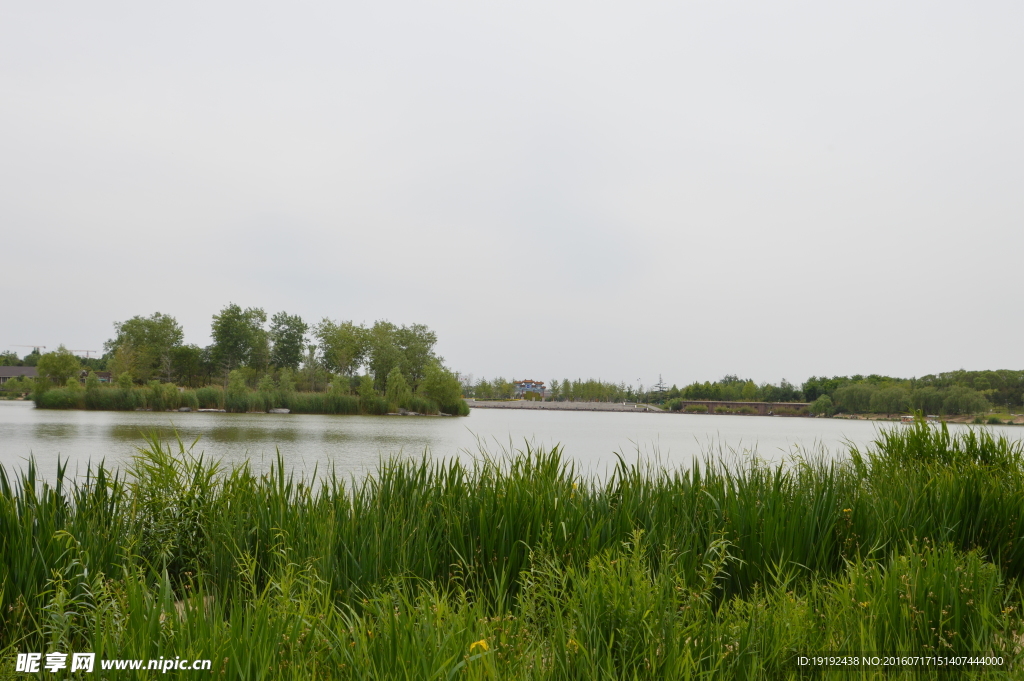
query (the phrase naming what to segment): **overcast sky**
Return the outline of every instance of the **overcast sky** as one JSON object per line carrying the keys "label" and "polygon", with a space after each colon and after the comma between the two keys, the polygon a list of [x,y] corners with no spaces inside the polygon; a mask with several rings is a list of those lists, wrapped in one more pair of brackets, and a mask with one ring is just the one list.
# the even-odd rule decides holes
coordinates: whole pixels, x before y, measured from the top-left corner
{"label": "overcast sky", "polygon": [[1024,267],[1024,4],[1017,2],[360,2],[19,3],[0,1],[0,310],[0,350],[24,343],[100,350],[115,321],[158,311],[177,317],[190,343],[208,345],[211,316],[229,302],[321,318],[424,323],[435,330],[448,365],[480,377],[600,377],[608,381],[686,383],[736,373],[762,382],[858,372],[910,376],[955,369],[1024,368]]}

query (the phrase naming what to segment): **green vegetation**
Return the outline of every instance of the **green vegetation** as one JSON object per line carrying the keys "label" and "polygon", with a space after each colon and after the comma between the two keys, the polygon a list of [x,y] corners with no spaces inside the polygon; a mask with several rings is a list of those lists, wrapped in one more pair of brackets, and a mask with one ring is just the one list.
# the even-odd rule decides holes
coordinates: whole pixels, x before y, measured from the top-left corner
{"label": "green vegetation", "polygon": [[[153,380],[146,386],[134,386],[130,380],[115,386],[100,385],[96,380],[88,381],[84,388],[78,382],[63,388],[37,389],[34,398],[37,407],[49,409],[76,409],[130,411],[134,410],[223,409],[231,413],[265,412],[271,409],[288,409],[294,413],[317,414],[359,414],[380,415],[403,410],[423,414],[468,415],[469,409],[459,392],[457,376],[440,367],[431,367],[429,375],[433,377],[433,382],[424,383],[419,393],[413,394],[407,385],[383,397],[374,392],[371,383],[369,392],[358,395],[350,394],[348,379],[336,380],[329,391],[315,393],[297,392],[289,385],[287,374],[280,384],[267,375],[256,390],[247,387],[244,370],[231,371],[228,387],[212,386],[191,390]],[[395,385],[402,383],[400,371],[395,378]]]}
{"label": "green vegetation", "polygon": [[[608,402],[637,401],[643,391],[632,388],[623,383],[617,384],[605,382],[595,379],[570,381],[570,379],[556,380],[551,381],[547,387],[549,392],[548,399],[555,401],[587,401]],[[499,377],[489,381],[485,377],[463,386],[463,392],[478,399],[511,399],[515,394],[515,383]]]}
{"label": "green vegetation", "polygon": [[[246,466],[225,470],[179,442],[174,448],[153,439],[123,474],[96,467],[75,481],[62,468],[52,485],[39,481],[32,463],[20,477],[0,469],[0,643],[6,660],[21,650],[92,650],[107,658],[211,658],[216,676],[228,679],[795,679],[794,655],[837,651],[996,654],[1015,664],[1021,648],[1024,559],[1024,447],[980,430],[962,435],[920,424],[883,433],[874,446],[841,462],[807,460],[774,467],[755,460],[739,469],[709,458],[684,471],[621,463],[605,482],[580,476],[559,451],[526,451],[466,466],[456,462],[389,460],[364,481],[297,480],[284,473],[282,461],[268,474],[256,475]],[[940,678],[939,672],[917,669],[902,674],[849,675],[854,678]],[[1007,667],[970,673],[969,678],[1014,678]],[[969,676],[952,670],[941,679]]]}
{"label": "green vegetation", "polygon": [[[18,396],[31,392],[38,407],[60,409],[144,409],[215,408],[237,413],[285,408],[298,413],[356,414],[384,414],[403,410],[414,413],[468,415],[458,375],[444,366],[442,358],[435,354],[436,334],[424,325],[399,326],[382,320],[370,327],[325,319],[312,330],[320,345],[305,343],[309,326],[298,315],[276,312],[267,326],[267,314],[260,308],[243,308],[231,302],[212,318],[213,345],[203,349],[183,344],[183,330],[174,318],[159,312],[115,323],[115,337],[107,342],[103,360],[82,360],[63,348],[43,355],[29,355],[38,363],[40,380],[17,379],[0,389],[3,396]],[[82,379],[88,369],[104,372],[105,386],[94,373],[82,390]],[[4,353],[0,362],[11,364],[20,362],[14,353]]]}
{"label": "green vegetation", "polygon": [[908,379],[895,378],[876,375],[864,376],[811,377],[799,388],[784,380],[778,385],[764,383],[759,385],[731,374],[716,382],[693,383],[680,390],[674,386],[669,391],[652,394],[656,401],[663,401],[668,408],[678,410],[684,401],[781,402],[810,402],[810,413],[830,416],[836,413],[906,414],[916,410],[935,415],[965,415],[985,413],[994,406],[1005,408],[1007,421],[1011,408],[1024,409],[1024,371],[959,371]]}
{"label": "green vegetation", "polygon": [[927,414],[952,415],[984,413],[993,407],[1000,407],[1007,411],[1019,411],[1024,405],[1024,371],[967,371],[962,370],[909,379],[902,379],[876,375],[840,377],[812,377],[802,385],[802,390],[807,401],[813,402],[823,395],[829,396],[837,412],[856,413],[906,413],[912,410],[919,410]]}

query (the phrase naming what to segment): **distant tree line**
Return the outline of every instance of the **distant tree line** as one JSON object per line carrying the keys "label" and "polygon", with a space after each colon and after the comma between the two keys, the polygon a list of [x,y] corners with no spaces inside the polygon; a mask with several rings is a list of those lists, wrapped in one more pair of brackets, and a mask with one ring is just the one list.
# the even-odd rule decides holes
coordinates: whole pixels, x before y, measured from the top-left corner
{"label": "distant tree line", "polygon": [[[852,413],[873,413],[896,414],[919,410],[926,414],[947,415],[976,414],[999,408],[1007,411],[1024,408],[1024,370],[970,371],[961,370],[907,379],[876,375],[860,375],[810,378],[799,387],[784,379],[777,384],[759,383],[730,374],[717,381],[695,382],[682,388],[673,387],[617,384],[596,380],[551,380],[543,399],[561,401],[640,401],[663,404],[668,408],[680,408],[685,401],[763,402],[811,402],[810,412],[819,414]],[[462,386],[464,394],[480,399],[510,399],[516,395],[515,382],[504,378],[474,380],[469,376]]]}
{"label": "distant tree line", "polygon": [[944,415],[979,414],[995,408],[1009,411],[1021,408],[1024,403],[1024,371],[1002,370],[970,371],[961,370],[908,379],[876,375],[861,376],[812,377],[803,384],[804,399],[812,403],[811,412],[829,414],[838,412],[855,413],[906,413],[912,410],[919,410],[926,414]]}
{"label": "distant tree line", "polygon": [[[545,385],[547,389],[543,398],[550,401],[596,401],[601,402],[644,401],[655,398],[657,394],[643,390],[643,385],[629,386],[624,383],[613,383],[595,379],[560,379],[553,379]],[[463,386],[465,395],[481,399],[510,399],[516,395],[516,388],[514,380],[510,381],[501,377],[490,380],[482,378],[474,382],[471,377]],[[538,394],[537,399],[543,397]]]}
{"label": "distant tree line", "polygon": [[969,371],[962,370],[909,379],[872,375],[811,377],[798,388],[784,379],[777,385],[766,383],[756,384],[751,380],[729,375],[718,381],[691,384],[680,390],[674,386],[666,395],[666,402],[700,400],[770,402],[810,402],[810,412],[830,415],[836,413],[875,413],[896,414],[919,410],[926,414],[951,415],[983,413],[995,407],[1007,409],[1021,408],[1024,401],[1024,371],[1001,370],[995,371]]}
{"label": "distant tree line", "polygon": [[[463,411],[460,380],[435,351],[437,335],[423,324],[399,325],[380,320],[369,326],[326,318],[311,326],[298,315],[280,312],[270,316],[261,308],[243,308],[231,302],[212,318],[211,332],[212,342],[207,348],[184,343],[184,330],[173,316],[159,312],[114,323],[114,337],[105,343],[103,358],[82,359],[63,348],[44,354],[33,353],[22,359],[10,352],[0,355],[0,364],[36,366],[41,380],[29,387],[37,392],[79,384],[82,372],[108,372],[122,391],[134,386],[169,384],[191,389],[218,385],[228,397],[250,391],[264,395],[260,404],[268,402],[270,395],[316,392],[386,399],[391,407],[422,406],[424,398],[441,407]],[[22,380],[11,388],[24,388],[28,384]]]}

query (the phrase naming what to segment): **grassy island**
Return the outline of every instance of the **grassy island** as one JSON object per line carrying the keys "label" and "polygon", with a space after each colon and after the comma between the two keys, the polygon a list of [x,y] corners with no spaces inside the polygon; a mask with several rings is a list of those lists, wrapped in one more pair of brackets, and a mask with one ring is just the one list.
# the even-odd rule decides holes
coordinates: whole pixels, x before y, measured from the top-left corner
{"label": "grassy island", "polygon": [[[0,644],[8,661],[19,651],[90,650],[109,658],[208,658],[218,679],[797,679],[796,655],[836,653],[969,654],[1002,657],[1004,666],[976,669],[969,678],[1014,678],[1024,630],[1020,581],[1024,573],[1024,453],[1021,445],[978,430],[963,434],[921,424],[883,433],[873,447],[838,461],[810,460],[772,466],[755,461],[736,469],[710,457],[682,471],[621,463],[606,481],[581,477],[560,451],[525,451],[468,466],[452,461],[384,460],[376,473],[360,481],[293,479],[280,466],[260,476],[244,466],[227,470],[184,447],[152,439],[123,473],[100,467],[75,480],[61,472],[51,485],[37,480],[32,465],[20,475],[0,471]],[[823,678],[960,678],[966,671],[915,668],[895,672],[831,671]]]}

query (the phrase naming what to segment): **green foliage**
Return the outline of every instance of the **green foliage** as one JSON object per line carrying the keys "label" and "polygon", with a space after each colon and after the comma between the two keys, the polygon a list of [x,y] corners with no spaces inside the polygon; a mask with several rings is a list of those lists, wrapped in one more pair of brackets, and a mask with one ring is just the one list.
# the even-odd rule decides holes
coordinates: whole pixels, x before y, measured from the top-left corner
{"label": "green foliage", "polygon": [[347,376],[352,376],[364,362],[369,348],[369,335],[366,329],[349,321],[336,323],[326,318],[314,328],[314,332],[320,345],[323,361],[328,370]]}
{"label": "green foliage", "polygon": [[446,369],[437,362],[428,366],[423,380],[420,386],[420,391],[423,396],[437,404],[441,412],[458,415],[463,415],[464,410],[468,414],[468,408],[462,397],[462,387],[458,375]]}
{"label": "green foliage", "polygon": [[130,372],[136,379],[145,382],[160,375],[166,380],[171,380],[173,351],[182,344],[183,330],[174,317],[157,312],[148,317],[136,316],[126,321],[114,323],[115,338],[107,341],[104,346],[107,353],[113,353],[118,359],[116,373]]}
{"label": "green foliage", "polygon": [[4,351],[0,353],[0,366],[22,366],[23,362],[14,351]]}
{"label": "green foliage", "polygon": [[715,382],[694,383],[678,391],[678,396],[683,400],[736,401],[777,402],[800,401],[803,396],[797,388],[784,379],[777,385],[766,383],[758,385],[749,379],[742,379],[734,375],[728,375]]}
{"label": "green foliage", "polygon": [[390,372],[387,377],[385,395],[385,399],[396,411],[399,407],[406,408],[413,393],[399,367],[395,366]]}
{"label": "green foliage", "polygon": [[[844,651],[999,655],[1018,665],[1024,561],[1024,477],[1019,444],[978,436],[973,440],[922,424],[888,431],[849,464],[810,460],[792,466],[730,465],[708,458],[683,471],[620,463],[606,480],[582,478],[558,450],[516,452],[466,465],[456,461],[390,459],[363,480],[300,480],[287,475],[282,460],[261,476],[245,465],[225,470],[179,441],[168,446],[152,437],[123,475],[91,466],[81,478],[68,476],[62,463],[54,481],[39,481],[33,460],[18,476],[0,468],[0,645],[6,650],[93,650],[108,658],[202,657],[215,660],[214,674],[225,679],[733,679],[795,678],[793,655]],[[970,678],[1016,678],[1020,668],[971,671]],[[918,668],[883,678],[940,678]]]}
{"label": "green foliage", "polygon": [[278,389],[283,394],[289,394],[295,392],[295,384],[293,372],[289,368],[284,368],[280,370],[278,377]]}
{"label": "green foliage", "polygon": [[815,399],[822,394],[830,395],[838,410],[854,413],[873,411],[879,413],[900,413],[912,408],[933,415],[946,414],[953,415],[982,413],[994,404],[1006,408],[1023,404],[1024,372],[1007,370],[970,372],[962,370],[912,379],[903,379],[874,375],[825,378],[811,377],[803,387],[807,399]]}
{"label": "green foliage", "polygon": [[66,388],[47,389],[43,392],[37,392],[35,398],[35,403],[38,408],[51,409],[77,409],[84,408],[85,404],[85,396],[82,391]]}
{"label": "green foliage", "polygon": [[270,362],[277,367],[297,370],[303,358],[303,351],[305,347],[305,335],[309,329],[308,325],[297,315],[289,315],[284,312],[278,312],[271,319],[269,336],[272,346]]}
{"label": "green foliage", "polygon": [[881,388],[874,392],[871,396],[869,404],[869,408],[873,413],[898,414],[908,411],[910,407],[910,397],[905,389],[898,387]]}
{"label": "green foliage", "polygon": [[263,376],[259,381],[257,387],[257,391],[261,393],[274,393],[277,389],[277,385],[272,375],[268,373]]}
{"label": "green foliage", "polygon": [[224,408],[225,402],[225,392],[220,386],[206,386],[195,391],[195,395],[198,403],[198,408],[211,409],[217,409]]}
{"label": "green foliage", "polygon": [[934,387],[925,387],[913,390],[911,397],[911,405],[913,409],[920,411],[925,414],[937,415],[942,411],[944,396],[943,392]]}
{"label": "green foliage", "polygon": [[875,446],[864,453],[856,449],[852,450],[854,461],[862,466],[869,465],[874,470],[918,467],[922,465],[939,465],[946,469],[953,469],[965,466],[977,466],[996,467],[1017,473],[1024,467],[1024,441],[1013,441],[1002,435],[994,436],[990,431],[983,429],[972,429],[965,432],[952,433],[944,422],[936,426],[919,421],[901,430],[885,430],[881,432]]}
{"label": "green foliage", "polygon": [[224,399],[224,407],[228,412],[241,413],[245,413],[251,410],[253,403],[249,389],[246,383],[246,372],[240,369],[234,369],[229,374],[229,380]]}
{"label": "green foliage", "polygon": [[358,393],[361,400],[365,403],[369,403],[378,396],[374,388],[374,382],[372,376],[368,375],[364,375],[360,377]]}
{"label": "green foliage", "polygon": [[946,392],[943,402],[943,412],[947,414],[974,414],[983,413],[988,410],[989,404],[981,394],[974,390],[965,386],[954,386]]}
{"label": "green foliage", "polygon": [[35,378],[20,376],[9,380],[0,385],[0,390],[6,397],[18,397],[33,392],[35,388]]}
{"label": "green foliage", "polygon": [[44,354],[38,359],[37,370],[40,376],[47,378],[59,385],[64,385],[70,377],[77,377],[82,368],[79,359],[62,345],[56,351]]}
{"label": "green foliage", "polygon": [[130,373],[122,373],[117,376],[117,383],[118,387],[122,390],[131,390],[133,382],[132,377]]}
{"label": "green foliage", "polygon": [[178,383],[190,387],[197,387],[208,372],[208,367],[205,366],[204,353],[202,349],[195,345],[181,345],[172,349],[170,355],[173,376]]}
{"label": "green foliage", "polygon": [[869,411],[872,397],[876,389],[873,384],[865,383],[856,383],[837,389],[833,397],[838,408],[851,413],[860,413]]}
{"label": "green foliage", "polygon": [[810,406],[809,410],[811,414],[819,415],[832,416],[834,412],[834,406],[832,401],[828,394],[825,393],[821,393]]}
{"label": "green foliage", "polygon": [[94,371],[90,371],[87,375],[85,383],[85,389],[91,392],[100,389],[101,385],[100,381],[98,377]]}
{"label": "green foliage", "polygon": [[265,367],[269,360],[268,337],[262,326],[266,323],[266,314],[261,308],[248,308],[244,310],[234,303],[230,303],[213,317],[212,331],[213,345],[213,360],[224,370],[230,371],[244,365]]}

